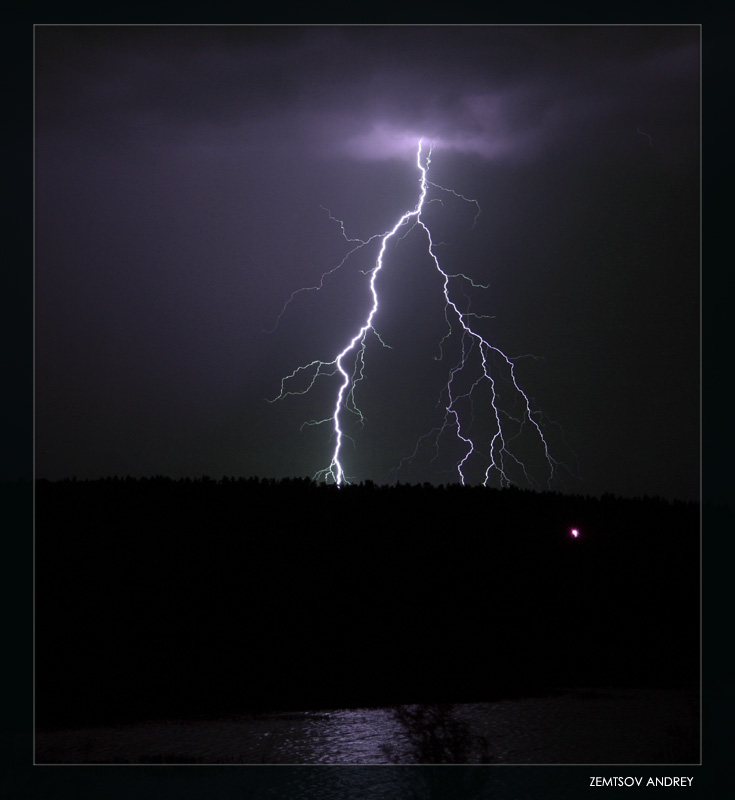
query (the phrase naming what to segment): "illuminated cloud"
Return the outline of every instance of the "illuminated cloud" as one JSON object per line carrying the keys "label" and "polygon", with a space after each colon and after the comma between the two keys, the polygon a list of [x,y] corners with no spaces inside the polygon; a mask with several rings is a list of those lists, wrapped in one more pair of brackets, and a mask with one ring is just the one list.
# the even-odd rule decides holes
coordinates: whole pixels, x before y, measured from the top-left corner
{"label": "illuminated cloud", "polygon": [[408,156],[422,135],[440,147],[488,159],[524,160],[541,156],[551,147],[569,147],[580,141],[604,140],[607,148],[642,124],[646,130],[666,125],[669,149],[698,134],[687,121],[674,119],[679,98],[698,91],[699,48],[690,29],[580,27],[539,29],[519,27],[418,27],[173,28],[72,28],[63,36],[54,28],[39,30],[38,118],[42,125],[86,125],[98,137],[167,139],[224,146],[257,147],[266,135],[274,146],[309,148],[314,152],[372,161]]}

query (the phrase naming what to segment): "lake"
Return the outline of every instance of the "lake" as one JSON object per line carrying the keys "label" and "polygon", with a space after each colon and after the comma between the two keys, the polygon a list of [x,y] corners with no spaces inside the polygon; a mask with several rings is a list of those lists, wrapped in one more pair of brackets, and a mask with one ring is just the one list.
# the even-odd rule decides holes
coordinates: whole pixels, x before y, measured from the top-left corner
{"label": "lake", "polygon": [[[338,709],[334,710],[242,715],[224,719],[158,721],[118,726],[36,732],[36,764],[104,763],[277,764],[379,764],[410,763],[409,744],[401,727],[388,709]],[[568,764],[699,763],[699,696],[695,691],[668,689],[561,689],[549,696],[459,705],[454,711],[473,736],[482,738],[491,764]]]}

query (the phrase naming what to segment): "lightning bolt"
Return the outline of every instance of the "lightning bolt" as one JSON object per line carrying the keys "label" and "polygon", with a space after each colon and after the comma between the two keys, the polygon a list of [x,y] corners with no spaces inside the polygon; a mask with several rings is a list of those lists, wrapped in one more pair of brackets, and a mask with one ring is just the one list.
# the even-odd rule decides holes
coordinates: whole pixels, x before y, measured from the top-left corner
{"label": "lightning bolt", "polygon": [[[536,484],[523,461],[510,447],[527,429],[532,433],[542,450],[546,465],[546,481],[549,488],[557,468],[529,397],[521,388],[515,374],[515,361],[473,328],[473,321],[487,317],[460,308],[449,288],[455,280],[476,288],[489,288],[462,274],[451,274],[442,268],[436,250],[442,242],[435,242],[423,216],[430,190],[448,194],[476,206],[475,225],[480,213],[479,203],[427,179],[433,150],[420,139],[416,151],[419,191],[415,207],[402,213],[392,228],[365,240],[348,238],[343,222],[327,214],[341,226],[342,236],[352,247],[339,264],[322,275],[319,284],[293,292],[277,317],[276,326],[290,303],[300,292],[319,290],[327,277],[343,266],[352,254],[376,241],[381,242],[374,265],[367,273],[371,305],[362,323],[342,349],[330,360],[315,360],[298,367],[282,379],[279,394],[269,402],[308,393],[321,377],[337,377],[338,385],[331,415],[323,419],[308,421],[305,425],[330,424],[333,430],[334,447],[329,465],[315,473],[314,479],[341,485],[348,482],[343,465],[343,445],[346,437],[342,423],[344,413],[354,414],[362,424],[366,420],[355,402],[356,387],[365,377],[365,358],[369,339],[374,336],[382,346],[387,347],[372,324],[379,309],[378,277],[385,266],[386,250],[390,241],[396,237],[403,238],[416,228],[424,233],[427,252],[442,284],[446,332],[439,344],[439,361],[444,357],[443,347],[456,333],[460,342],[460,358],[451,368],[442,393],[444,412],[441,424],[419,438],[414,452],[399,463],[395,473],[417,456],[422,443],[429,441],[438,455],[440,437],[453,435],[463,454],[455,464],[457,478],[464,486],[470,460],[483,459],[485,486],[494,478],[502,487],[516,483],[511,474],[522,476],[530,485]],[[492,424],[490,438],[481,444],[472,431],[474,415],[463,412],[463,406],[474,403],[473,398],[482,387],[487,397],[487,414]],[[512,403],[501,404],[501,395],[507,391],[515,396]],[[461,383],[474,367],[475,373],[469,380],[469,388],[462,388]],[[306,377],[306,388],[290,388]]]}
{"label": "lightning bolt", "polygon": [[649,134],[644,131],[642,131],[639,126],[637,129],[637,133],[644,136],[648,138],[650,147],[653,148],[653,142],[652,138]]}

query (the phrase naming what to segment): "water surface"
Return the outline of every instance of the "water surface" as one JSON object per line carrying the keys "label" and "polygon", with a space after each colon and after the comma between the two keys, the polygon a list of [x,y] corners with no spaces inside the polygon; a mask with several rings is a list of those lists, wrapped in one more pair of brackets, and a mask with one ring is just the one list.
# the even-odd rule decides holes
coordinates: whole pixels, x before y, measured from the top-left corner
{"label": "water surface", "polygon": [[[36,739],[36,763],[95,763],[370,764],[409,763],[409,743],[388,709],[347,709],[341,710],[253,715],[206,721],[178,720],[38,733]],[[552,696],[460,705],[455,710],[476,737],[483,737],[491,764],[697,763],[699,759],[699,699],[695,692],[679,690],[569,689]]]}

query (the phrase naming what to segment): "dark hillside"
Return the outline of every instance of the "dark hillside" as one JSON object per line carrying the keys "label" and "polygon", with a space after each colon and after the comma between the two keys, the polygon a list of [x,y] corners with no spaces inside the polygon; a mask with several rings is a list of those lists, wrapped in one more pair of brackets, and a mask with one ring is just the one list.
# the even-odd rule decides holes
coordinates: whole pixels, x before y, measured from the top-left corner
{"label": "dark hillside", "polygon": [[306,480],[174,480],[157,478],[36,483],[36,709],[40,727],[142,718],[225,714],[256,709],[333,707],[419,701],[472,701],[566,685],[647,685],[696,684],[699,660],[699,506],[648,499],[590,498],[461,487],[325,487]]}

